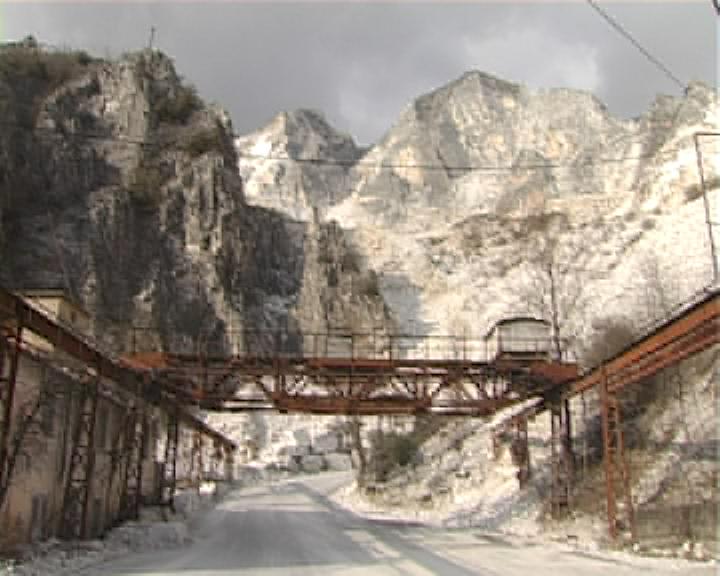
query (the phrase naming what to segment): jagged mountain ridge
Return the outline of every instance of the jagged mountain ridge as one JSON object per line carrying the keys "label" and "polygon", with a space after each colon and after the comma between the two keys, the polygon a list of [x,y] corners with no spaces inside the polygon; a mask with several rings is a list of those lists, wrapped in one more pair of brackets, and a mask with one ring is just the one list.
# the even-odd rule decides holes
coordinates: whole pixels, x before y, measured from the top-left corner
{"label": "jagged mountain ridge", "polygon": [[[342,148],[307,146],[316,139],[328,143],[337,138],[347,147],[348,137],[333,130],[326,121],[310,122],[318,116],[303,110],[278,115],[269,125],[237,140],[241,171],[252,199],[274,197],[276,204],[292,212],[297,206],[336,204],[353,194],[363,206],[382,218],[405,219],[399,214],[405,210],[439,209],[444,217],[454,219],[468,211],[488,213],[541,212],[549,202],[579,195],[612,196],[623,195],[625,201],[643,200],[657,164],[671,160],[674,150],[666,147],[689,127],[706,124],[705,116],[712,113],[713,91],[700,83],[691,84],[684,98],[658,97],[648,112],[635,120],[615,119],[595,96],[584,91],[564,89],[534,90],[474,70],[409,104],[383,138],[366,152],[351,169],[341,189],[317,181],[318,188],[297,186],[298,175],[317,174],[319,166],[277,162],[272,158],[264,162],[262,156],[281,156],[347,160],[353,156],[342,152]],[[458,213],[453,216],[443,212],[451,202]],[[298,172],[291,177],[283,177],[289,165]],[[307,119],[290,123],[281,119],[289,117]],[[262,182],[256,182],[255,172],[263,172]],[[324,172],[335,173],[331,165],[325,165]],[[628,198],[630,191],[636,191],[638,198]],[[678,192],[670,186],[665,195]],[[270,170],[275,178],[265,177]]]}

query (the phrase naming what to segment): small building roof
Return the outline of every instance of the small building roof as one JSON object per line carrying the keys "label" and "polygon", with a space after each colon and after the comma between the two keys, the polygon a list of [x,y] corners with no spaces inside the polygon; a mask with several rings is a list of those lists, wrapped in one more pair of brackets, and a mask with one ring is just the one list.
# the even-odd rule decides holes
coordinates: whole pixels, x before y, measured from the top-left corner
{"label": "small building roof", "polygon": [[71,295],[67,289],[56,287],[39,288],[34,287],[30,288],[18,288],[13,291],[22,298],[59,298],[71,305],[78,311],[87,316],[89,316],[88,312],[80,302],[75,297]]}
{"label": "small building roof", "polygon": [[496,322],[489,328],[484,337],[486,339],[488,339],[496,329],[504,325],[522,322],[541,324],[550,327],[550,322],[543,319],[530,316],[515,316],[501,319]]}

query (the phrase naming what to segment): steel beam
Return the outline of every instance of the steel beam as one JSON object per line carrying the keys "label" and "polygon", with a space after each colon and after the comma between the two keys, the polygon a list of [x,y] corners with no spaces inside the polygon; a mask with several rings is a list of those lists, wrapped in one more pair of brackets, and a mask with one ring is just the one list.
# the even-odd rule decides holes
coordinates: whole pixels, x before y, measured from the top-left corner
{"label": "steel beam", "polygon": [[714,292],[683,314],[665,323],[650,334],[611,359],[571,384],[566,396],[572,396],[599,385],[604,377],[608,379],[610,389],[614,391],[648,377],[667,367],[720,342],[720,296]]}

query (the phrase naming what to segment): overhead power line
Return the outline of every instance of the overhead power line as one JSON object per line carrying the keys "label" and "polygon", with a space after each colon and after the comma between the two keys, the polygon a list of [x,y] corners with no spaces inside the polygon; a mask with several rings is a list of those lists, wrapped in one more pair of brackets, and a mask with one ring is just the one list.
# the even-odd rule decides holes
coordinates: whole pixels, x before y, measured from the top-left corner
{"label": "overhead power line", "polygon": [[[301,157],[297,158],[279,155],[261,155],[238,152],[238,158],[245,159],[284,162],[322,166],[352,167],[361,166],[372,167],[382,169],[417,169],[427,171],[458,172],[506,172],[516,170],[530,170],[575,168],[587,166],[622,163],[654,158],[658,156],[658,153],[650,153],[627,156],[588,158],[575,162],[558,163],[554,162],[541,162],[501,165],[481,164],[448,165],[442,164],[420,163],[374,162],[360,160],[356,161],[314,157]],[[680,151],[674,148],[662,152],[659,154],[668,154]]]}
{"label": "overhead power line", "polygon": [[61,130],[45,126],[31,126],[26,123],[6,120],[0,120],[0,126],[7,128],[19,128],[27,131],[36,137],[43,137],[56,139],[63,138],[72,138],[84,140],[101,141],[120,143],[144,147],[152,147],[160,145],[138,138],[133,138],[128,136],[105,134],[98,132],[76,130],[64,132]]}
{"label": "overhead power line", "polygon": [[645,48],[618,22],[604,10],[593,0],[586,0],[589,5],[618,32],[623,36],[634,46],[652,63],[658,68],[674,83],[684,90],[686,85],[665,65],[656,57],[654,56]]}
{"label": "overhead power line", "polygon": [[[572,162],[534,162],[511,164],[484,164],[478,163],[455,165],[440,163],[418,163],[357,160],[322,157],[294,157],[286,155],[266,155],[238,152],[238,159],[284,162],[313,165],[319,167],[367,167],[381,170],[414,169],[426,171],[453,172],[473,172],[500,173],[520,170],[571,169],[594,166],[638,161],[656,158],[661,155],[667,155],[679,152],[680,148],[671,148],[665,151],[614,157],[588,157]],[[138,146],[147,149],[167,147],[176,148],[187,135],[180,135],[176,138],[163,141],[150,141],[138,138],[84,131],[63,132],[46,126],[31,127],[17,122],[0,120],[0,126],[19,128],[32,132],[35,137],[57,140],[62,138],[69,139],[109,142]]]}

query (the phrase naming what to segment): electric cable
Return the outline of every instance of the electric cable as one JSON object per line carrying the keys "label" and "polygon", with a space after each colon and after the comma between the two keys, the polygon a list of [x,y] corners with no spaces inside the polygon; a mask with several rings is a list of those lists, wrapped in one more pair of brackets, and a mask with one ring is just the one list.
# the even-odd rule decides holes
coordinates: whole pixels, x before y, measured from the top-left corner
{"label": "electric cable", "polygon": [[684,90],[687,86],[673,72],[639,43],[623,26],[603,9],[593,0],[585,0],[588,4],[620,34],[624,37],[643,54],[643,56],[647,59],[663,72],[670,80]]}
{"label": "electric cable", "polygon": [[[356,160],[346,160],[317,157],[294,157],[282,155],[264,155],[238,152],[238,160],[246,159],[326,166],[351,168],[363,166],[383,170],[414,169],[427,171],[456,172],[511,172],[521,170],[535,170],[576,169],[582,167],[630,162],[656,158],[659,153],[647,153],[615,157],[585,158],[575,163],[543,162],[498,165],[486,164],[447,165],[430,163],[374,162],[360,159]],[[84,131],[75,131],[64,134],[48,127],[36,127],[31,129],[33,136],[55,140],[64,137],[71,139],[95,140],[136,145],[144,148],[175,147],[187,135],[182,135],[164,142],[149,142],[137,138],[116,136]],[[0,120],[0,126],[18,127],[28,129],[28,126],[20,123]],[[680,147],[662,151],[662,154],[670,154],[681,151]]]}

